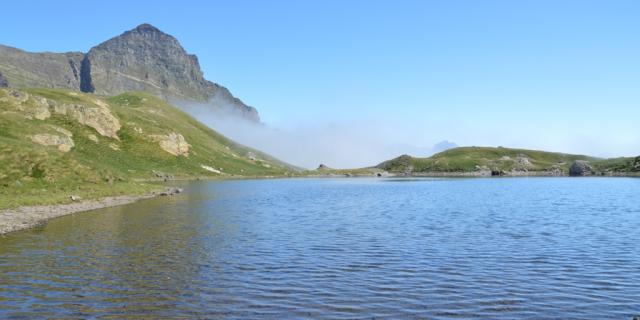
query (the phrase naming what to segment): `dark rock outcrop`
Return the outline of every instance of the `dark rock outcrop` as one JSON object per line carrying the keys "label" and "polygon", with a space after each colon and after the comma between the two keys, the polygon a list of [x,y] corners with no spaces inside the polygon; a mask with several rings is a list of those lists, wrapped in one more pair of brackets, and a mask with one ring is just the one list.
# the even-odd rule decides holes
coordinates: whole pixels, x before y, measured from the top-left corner
{"label": "dark rock outcrop", "polygon": [[578,160],[573,163],[569,169],[569,175],[572,176],[585,176],[593,174],[593,169],[589,163],[590,162],[582,160]]}
{"label": "dark rock outcrop", "polygon": [[86,54],[82,60],[81,64],[79,89],[84,92],[94,92],[95,90],[92,82],[91,73],[91,63]]}
{"label": "dark rock outcrop", "polygon": [[165,173],[160,171],[153,170],[152,172],[155,177],[158,178],[165,180],[163,181],[173,180],[174,178],[174,176],[170,174]]}
{"label": "dark rock outcrop", "polygon": [[196,56],[186,52],[177,39],[148,24],[143,24],[135,28],[91,48],[87,54],[79,53],[32,53],[0,45],[0,71],[11,86],[16,88],[31,87],[66,88],[105,95],[114,95],[129,91],[145,91],[169,100],[179,100],[194,101],[206,103],[218,111],[227,111],[254,121],[260,121],[257,111],[232,95],[227,88],[205,79]]}
{"label": "dark rock outcrop", "polygon": [[178,187],[167,187],[166,189],[158,194],[161,196],[170,196],[179,194],[183,192],[183,189]]}
{"label": "dark rock outcrop", "polygon": [[8,87],[8,82],[3,76],[1,72],[0,73],[0,87]]}

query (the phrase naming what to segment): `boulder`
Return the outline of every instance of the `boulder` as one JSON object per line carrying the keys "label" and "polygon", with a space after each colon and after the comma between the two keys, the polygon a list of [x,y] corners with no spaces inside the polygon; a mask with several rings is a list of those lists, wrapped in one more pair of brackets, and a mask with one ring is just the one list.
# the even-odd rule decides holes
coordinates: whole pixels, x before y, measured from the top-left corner
{"label": "boulder", "polygon": [[189,156],[189,149],[190,145],[186,141],[182,135],[178,133],[173,132],[167,135],[155,135],[149,136],[154,140],[159,142],[160,147],[165,151],[176,156]]}
{"label": "boulder", "polygon": [[68,152],[74,147],[74,143],[70,136],[61,136],[45,133],[43,134],[37,134],[30,137],[33,142],[39,144],[47,146],[57,146],[60,151],[64,152]]}
{"label": "boulder", "polygon": [[21,104],[25,102],[29,99],[29,95],[28,94],[21,91],[15,90],[10,90],[9,95],[13,100],[15,104],[16,103]]}
{"label": "boulder", "polygon": [[569,175],[572,176],[585,176],[590,175],[593,173],[593,169],[589,163],[588,161],[582,160],[576,160],[571,166],[569,170]]}
{"label": "boulder", "polygon": [[8,102],[10,106],[21,112],[25,113],[28,119],[32,119],[35,118],[39,120],[45,120],[51,116],[49,109],[51,100],[46,99],[38,96],[34,96],[17,90],[10,89],[5,91],[3,90],[5,94],[0,98],[0,102]]}
{"label": "boulder", "polygon": [[155,177],[158,178],[162,179],[166,181],[169,180],[174,179],[174,176],[170,174],[165,173],[160,171],[153,170],[152,172]]}
{"label": "boulder", "polygon": [[183,189],[176,187],[169,187],[159,194],[161,196],[168,196],[175,195],[179,194],[183,192]]}
{"label": "boulder", "polygon": [[53,107],[55,113],[68,116],[81,124],[94,128],[100,135],[119,140],[117,133],[121,127],[118,119],[112,115],[109,108],[102,105],[97,105],[91,107],[79,104],[56,104]]}
{"label": "boulder", "polygon": [[533,166],[529,159],[526,155],[522,154],[519,154],[516,158],[516,163],[518,166],[519,167],[525,169],[529,168]]}
{"label": "boulder", "polygon": [[564,171],[558,166],[552,166],[549,170],[548,168],[549,175],[554,176],[562,176],[564,175]]}
{"label": "boulder", "polygon": [[43,97],[33,96],[33,100],[34,102],[33,107],[29,110],[33,117],[39,120],[44,120],[48,119],[51,115],[50,110],[51,101]]}
{"label": "boulder", "polygon": [[71,137],[73,136],[72,132],[63,128],[52,125],[50,127],[56,131],[66,136]]}

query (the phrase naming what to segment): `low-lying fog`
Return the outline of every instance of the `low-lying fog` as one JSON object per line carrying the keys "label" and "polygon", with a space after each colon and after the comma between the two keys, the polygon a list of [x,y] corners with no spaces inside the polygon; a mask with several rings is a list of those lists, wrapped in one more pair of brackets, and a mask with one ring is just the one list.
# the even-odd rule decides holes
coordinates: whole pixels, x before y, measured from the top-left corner
{"label": "low-lying fog", "polygon": [[267,153],[279,159],[294,165],[314,170],[321,163],[330,167],[341,168],[353,168],[371,166],[403,154],[410,154],[414,156],[427,156],[456,146],[453,142],[442,141],[430,146],[415,145],[413,141],[403,141],[393,134],[394,128],[388,128],[379,123],[355,122],[340,122],[308,124],[303,124],[281,128],[277,128],[264,123],[257,123],[241,117],[229,107],[223,108],[217,105],[178,101],[171,101],[176,105],[200,121],[235,141]]}

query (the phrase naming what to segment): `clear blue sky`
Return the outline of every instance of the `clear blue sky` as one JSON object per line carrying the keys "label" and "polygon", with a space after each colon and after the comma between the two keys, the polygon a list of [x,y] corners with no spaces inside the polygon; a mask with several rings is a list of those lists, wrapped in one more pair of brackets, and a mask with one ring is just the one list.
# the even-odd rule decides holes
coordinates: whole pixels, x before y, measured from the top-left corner
{"label": "clear blue sky", "polygon": [[370,129],[372,123],[389,137],[388,143],[405,142],[427,146],[445,138],[462,145],[504,145],[606,155],[640,155],[640,1],[255,1],[128,1],[85,1],[13,1],[3,4],[0,43],[34,51],[84,51],[143,22],[148,22],[177,37],[188,51],[197,55],[207,78],[230,88],[234,94],[258,109],[264,121],[276,127],[336,124]]}

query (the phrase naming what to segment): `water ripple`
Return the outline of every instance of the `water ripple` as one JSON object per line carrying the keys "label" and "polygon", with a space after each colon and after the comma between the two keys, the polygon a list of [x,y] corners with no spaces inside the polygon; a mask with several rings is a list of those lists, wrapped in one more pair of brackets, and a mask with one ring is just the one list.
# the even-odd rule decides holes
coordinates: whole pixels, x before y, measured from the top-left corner
{"label": "water ripple", "polygon": [[589,178],[585,179],[516,178],[512,179],[311,179],[205,182],[188,184],[186,194],[60,218],[36,229],[15,233],[0,239],[0,318],[187,318],[272,319],[297,318],[346,319],[630,319],[640,312],[640,179]]}

